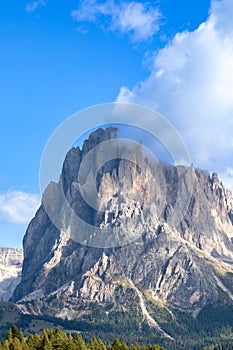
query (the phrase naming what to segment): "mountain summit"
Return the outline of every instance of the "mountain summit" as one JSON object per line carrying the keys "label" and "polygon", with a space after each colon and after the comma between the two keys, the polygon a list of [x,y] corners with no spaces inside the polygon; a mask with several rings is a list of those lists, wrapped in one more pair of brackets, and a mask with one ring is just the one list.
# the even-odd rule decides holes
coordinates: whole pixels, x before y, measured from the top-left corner
{"label": "mountain summit", "polygon": [[[174,309],[189,313],[196,317],[208,304],[220,303],[233,304],[233,200],[231,192],[225,189],[215,173],[211,175],[207,172],[189,167],[152,163],[139,146],[130,151],[135,158],[135,162],[119,158],[106,163],[97,173],[96,186],[99,199],[99,210],[92,208],[84,201],[77,183],[80,166],[86,155],[100,143],[117,137],[117,130],[113,128],[95,130],[84,143],[83,148],[73,148],[67,153],[59,183],[51,183],[46,190],[40,207],[28,227],[24,240],[24,261],[21,281],[15,291],[12,299],[26,313],[51,315],[68,319],[78,319],[99,309],[107,314],[120,310],[127,312],[138,311],[139,322],[144,320],[159,333],[166,338],[172,338],[171,332],[161,325],[154,309],[159,306],[172,322]],[[131,237],[128,243],[121,246],[108,245],[108,236],[104,247],[94,245],[95,241],[91,236],[87,239],[82,225],[75,227],[68,213],[64,210],[60,195],[63,191],[67,201],[75,214],[95,229],[110,229],[114,235]],[[62,228],[56,227],[46,212],[44,201],[48,201],[48,196],[58,215]],[[145,160],[148,168],[140,168],[136,163],[139,158]],[[96,154],[88,168],[90,173],[95,167],[95,160],[100,156]],[[71,230],[75,231],[76,239],[71,235]]]}

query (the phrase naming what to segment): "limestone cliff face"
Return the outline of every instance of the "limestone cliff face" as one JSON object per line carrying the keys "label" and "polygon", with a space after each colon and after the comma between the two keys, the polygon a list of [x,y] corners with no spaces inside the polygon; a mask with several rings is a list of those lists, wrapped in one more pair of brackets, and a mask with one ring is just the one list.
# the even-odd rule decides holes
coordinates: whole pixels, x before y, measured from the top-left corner
{"label": "limestone cliff face", "polygon": [[19,283],[21,279],[21,274],[23,259],[23,249],[5,248],[0,248],[0,301],[8,301],[11,297],[16,287]]}
{"label": "limestone cliff face", "polygon": [[[97,186],[101,210],[94,210],[84,201],[77,186],[77,178],[80,165],[86,154],[95,146],[116,136],[116,130],[110,128],[106,130],[100,129],[94,132],[84,144],[83,149],[73,148],[69,151],[64,162],[61,178],[58,184],[51,184],[45,195],[58,194],[54,203],[60,219],[65,223],[63,229],[56,228],[46,213],[43,202],[27,230],[24,240],[24,252],[25,256],[21,282],[15,291],[12,299],[26,312],[48,314],[72,319],[78,317],[96,303],[114,308],[139,306],[148,318],[143,299],[151,298],[167,307],[171,305],[196,314],[206,305],[223,298],[226,302],[233,303],[233,200],[231,192],[225,189],[215,173],[211,177],[207,172],[189,167],[176,167],[168,165],[150,164],[149,169],[140,169],[133,163],[119,158],[104,165],[97,176]],[[121,247],[109,248],[96,248],[81,244],[71,239],[67,215],[58,199],[62,187],[67,200],[75,212],[85,221],[98,228],[110,227],[113,234],[138,238],[130,243]],[[135,151],[135,158],[145,156],[138,147]],[[75,227],[82,238],[82,227]],[[93,161],[89,168],[91,172],[95,165]],[[165,180],[161,181],[161,173]]]}

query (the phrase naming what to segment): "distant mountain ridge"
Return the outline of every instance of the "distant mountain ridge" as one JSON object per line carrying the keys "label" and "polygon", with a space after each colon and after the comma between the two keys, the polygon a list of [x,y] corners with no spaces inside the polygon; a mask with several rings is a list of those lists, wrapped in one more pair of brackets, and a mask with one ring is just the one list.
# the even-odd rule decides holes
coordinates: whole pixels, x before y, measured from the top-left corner
{"label": "distant mountain ridge", "polygon": [[[14,293],[12,299],[25,313],[44,314],[70,319],[77,319],[89,314],[98,307],[110,314],[116,310],[122,310],[129,313],[136,309],[139,314],[141,322],[145,320],[160,335],[170,339],[175,337],[162,317],[158,318],[155,310],[159,307],[163,309],[167,319],[175,323],[173,313],[176,308],[196,317],[204,307],[217,303],[233,304],[233,202],[232,193],[225,188],[215,173],[211,175],[193,167],[177,167],[169,165],[152,165],[161,167],[166,180],[167,188],[164,207],[159,206],[163,198],[163,188],[159,182],[155,183],[149,171],[142,172],[135,165],[123,159],[110,162],[103,167],[98,177],[97,187],[100,198],[107,198],[107,204],[104,215],[91,209],[83,200],[76,184],[78,171],[83,158],[94,147],[103,141],[116,137],[116,130],[110,128],[105,130],[99,129],[90,135],[89,139],[85,141],[83,149],[73,148],[69,151],[64,162],[61,178],[58,184],[50,184],[44,195],[51,195],[50,188],[57,193],[63,189],[67,200],[76,213],[89,223],[97,227],[111,227],[113,231],[120,227],[120,234],[137,234],[138,239],[131,243],[122,247],[110,248],[97,248],[85,246],[72,240],[68,229],[58,230],[47,215],[43,202],[29,225],[24,240],[24,261],[21,281]],[[175,207],[180,208],[183,199],[190,191],[190,200],[184,210],[178,226],[175,220]],[[68,215],[61,206],[59,214],[66,224]],[[140,150],[135,148],[135,157],[139,156]],[[54,201],[59,206],[59,196]],[[95,165],[94,162],[90,166],[90,172]],[[162,211],[158,217],[158,208]]]}
{"label": "distant mountain ridge", "polygon": [[11,297],[16,287],[19,283],[21,279],[21,273],[23,261],[23,249],[11,248],[0,248],[0,301],[8,301]]}

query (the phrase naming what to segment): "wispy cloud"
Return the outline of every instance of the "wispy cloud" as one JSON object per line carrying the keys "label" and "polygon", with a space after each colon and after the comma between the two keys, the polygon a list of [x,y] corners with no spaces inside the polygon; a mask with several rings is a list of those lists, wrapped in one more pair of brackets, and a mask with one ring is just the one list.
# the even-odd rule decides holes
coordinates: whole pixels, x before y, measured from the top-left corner
{"label": "wispy cloud", "polygon": [[219,174],[220,178],[223,182],[225,186],[233,191],[233,168],[227,168],[224,172]]}
{"label": "wispy cloud", "polygon": [[232,168],[233,160],[233,30],[232,14],[233,10],[233,0],[224,0],[220,1],[214,0],[212,3],[208,19],[195,30],[191,32],[186,31],[178,34],[165,47],[155,54],[148,79],[139,83],[132,89],[122,87],[118,97],[118,101],[133,102],[140,103],[156,110],[172,121],[183,137],[189,149],[194,164],[211,171],[215,170],[222,174],[227,173],[227,169]]}
{"label": "wispy cloud", "polygon": [[[147,40],[153,36],[159,30],[161,15],[159,10],[151,5],[147,2],[137,2],[133,1],[129,2],[124,1],[117,3],[113,1],[109,0],[102,2],[95,0],[81,0],[78,10],[72,11],[71,15],[77,22],[96,22],[100,24],[100,26],[114,31],[118,31],[125,34],[130,34],[133,41],[142,41]],[[103,25],[103,18],[105,21],[106,26]]]}
{"label": "wispy cloud", "polygon": [[39,206],[40,202],[40,197],[37,195],[23,192],[19,191],[9,191],[4,193],[0,194],[0,221],[13,223],[20,224],[27,224],[34,215]]}
{"label": "wispy cloud", "polygon": [[46,2],[42,0],[38,0],[38,1],[31,2],[26,5],[26,12],[30,13],[35,11],[35,9],[36,11],[38,7],[42,6],[46,6]]}

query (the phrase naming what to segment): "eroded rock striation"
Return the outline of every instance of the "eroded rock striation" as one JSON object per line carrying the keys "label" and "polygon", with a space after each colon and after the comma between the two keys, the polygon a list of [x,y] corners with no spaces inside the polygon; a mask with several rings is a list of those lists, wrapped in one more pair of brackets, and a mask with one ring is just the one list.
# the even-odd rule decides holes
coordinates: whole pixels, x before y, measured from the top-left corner
{"label": "eroded rock striation", "polygon": [[19,283],[21,279],[21,273],[23,261],[23,249],[7,248],[0,248],[0,301],[8,301],[11,297],[16,287]]}
{"label": "eroded rock striation", "polygon": [[[24,240],[24,261],[21,281],[14,293],[12,300],[18,304],[24,312],[39,314],[43,313],[70,319],[76,318],[97,304],[109,309],[139,307],[148,321],[153,323],[146,309],[146,300],[152,300],[169,309],[169,306],[176,307],[196,315],[206,305],[223,299],[228,303],[233,303],[233,200],[231,192],[225,189],[215,173],[211,175],[207,172],[195,168],[154,163],[147,159],[148,168],[141,168],[136,165],[138,157],[146,157],[142,150],[138,146],[132,152],[135,162],[122,159],[116,159],[107,163],[99,170],[96,182],[100,210],[93,209],[84,200],[77,185],[79,169],[82,161],[89,151],[102,142],[115,138],[118,131],[112,127],[105,130],[98,129],[85,141],[82,150],[74,147],[67,153],[59,183],[51,183],[45,192],[41,206],[29,225]],[[122,246],[111,246],[111,238],[105,237],[106,246],[87,246],[96,241],[95,234],[87,239],[84,225],[75,226],[70,214],[63,208],[61,192],[64,192],[67,201],[74,212],[84,221],[93,227],[105,230],[119,238],[130,237],[129,243]],[[50,219],[45,209],[45,201],[49,198],[59,218],[61,227],[57,228]],[[95,166],[95,160],[100,156],[96,154],[94,160],[89,164],[88,172],[92,172]],[[76,232],[77,240],[72,239],[71,230]]]}

